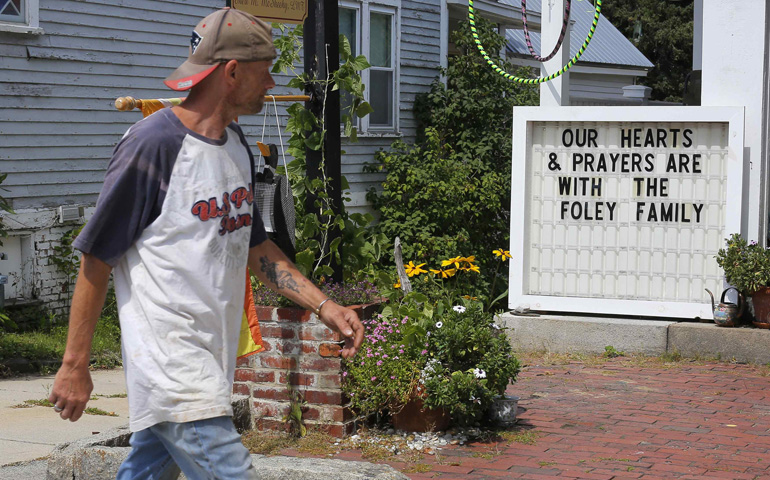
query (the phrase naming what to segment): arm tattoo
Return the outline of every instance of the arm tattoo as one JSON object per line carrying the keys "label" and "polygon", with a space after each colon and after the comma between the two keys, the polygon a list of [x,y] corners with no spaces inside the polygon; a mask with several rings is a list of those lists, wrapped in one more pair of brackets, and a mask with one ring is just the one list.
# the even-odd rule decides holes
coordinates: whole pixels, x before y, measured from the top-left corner
{"label": "arm tattoo", "polygon": [[267,279],[275,285],[279,289],[287,289],[299,293],[299,287],[288,271],[277,271],[277,262],[270,262],[267,256],[260,257],[261,267],[261,271],[265,272]]}

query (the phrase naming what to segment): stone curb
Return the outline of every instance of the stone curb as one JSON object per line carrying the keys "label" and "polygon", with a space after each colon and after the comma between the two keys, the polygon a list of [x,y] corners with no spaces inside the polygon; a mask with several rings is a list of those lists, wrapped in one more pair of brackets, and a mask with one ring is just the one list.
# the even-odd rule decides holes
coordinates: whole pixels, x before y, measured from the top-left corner
{"label": "stone curb", "polygon": [[[46,480],[111,480],[115,478],[120,465],[127,456],[131,449],[129,444],[130,432],[127,425],[67,444],[57,446],[48,459]],[[404,480],[409,478],[390,466],[342,460],[252,455],[252,461],[259,474],[259,479],[272,480],[314,480],[318,478],[331,478],[343,480]],[[251,426],[243,422],[250,422],[243,412],[248,406],[248,398],[239,396],[233,400],[236,428],[240,431]]]}
{"label": "stone curb", "polygon": [[627,319],[585,316],[581,317],[544,314],[540,316],[518,316],[512,313],[500,315],[500,322],[511,329],[507,333],[513,348],[519,351],[547,351],[557,353],[584,353],[603,354],[606,346],[612,346],[618,351],[656,356],[668,354],[699,358],[715,358],[762,365],[770,363],[770,330],[753,328],[731,328],[719,327],[712,323]]}

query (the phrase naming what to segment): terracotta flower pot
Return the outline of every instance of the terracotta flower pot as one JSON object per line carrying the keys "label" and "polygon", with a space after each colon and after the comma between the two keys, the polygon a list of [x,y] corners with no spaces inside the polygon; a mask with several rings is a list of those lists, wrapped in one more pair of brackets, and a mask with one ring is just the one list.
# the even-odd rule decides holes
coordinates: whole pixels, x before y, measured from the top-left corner
{"label": "terracotta flower pot", "polygon": [[397,413],[392,414],[391,418],[394,429],[410,432],[418,432],[439,431],[446,430],[450,423],[451,418],[446,410],[442,408],[438,409],[431,409],[425,408],[422,398],[414,397]]}
{"label": "terracotta flower pot", "polygon": [[760,328],[770,329],[770,287],[764,287],[753,293],[751,297],[754,308],[754,319],[752,323],[757,327]]}

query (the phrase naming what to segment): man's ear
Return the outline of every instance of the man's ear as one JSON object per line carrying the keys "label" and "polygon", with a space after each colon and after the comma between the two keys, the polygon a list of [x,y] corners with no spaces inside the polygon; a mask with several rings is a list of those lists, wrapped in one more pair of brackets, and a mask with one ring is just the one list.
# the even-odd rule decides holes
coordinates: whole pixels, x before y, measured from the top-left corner
{"label": "man's ear", "polygon": [[229,60],[224,66],[225,77],[227,81],[234,81],[237,74],[239,64],[237,60]]}

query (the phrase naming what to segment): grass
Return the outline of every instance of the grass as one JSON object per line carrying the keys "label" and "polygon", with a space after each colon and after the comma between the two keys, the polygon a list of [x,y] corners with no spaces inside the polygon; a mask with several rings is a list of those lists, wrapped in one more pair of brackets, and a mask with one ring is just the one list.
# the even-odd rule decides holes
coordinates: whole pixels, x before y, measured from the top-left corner
{"label": "grass", "polygon": [[327,433],[320,430],[309,430],[307,436],[299,438],[291,436],[285,433],[275,432],[269,432],[253,430],[246,432],[242,435],[242,442],[251,453],[270,456],[279,454],[284,449],[294,449],[303,454],[324,456],[333,454],[338,452],[338,448],[334,444],[337,440]]}
{"label": "grass", "polygon": [[[66,344],[68,326],[63,324],[50,326],[50,316],[41,314],[37,322],[25,320],[25,325],[37,325],[37,328],[28,331],[6,332],[0,331],[0,377],[12,376],[17,373],[29,373],[33,371],[43,374],[53,373],[60,364]],[[91,368],[113,368],[122,365],[120,343],[120,332],[114,296],[111,292],[96,328],[93,340],[91,360]],[[14,320],[14,312],[11,310],[6,312]]]}
{"label": "grass", "polygon": [[115,417],[120,416],[114,412],[108,412],[97,407],[89,407],[84,410],[84,413],[89,415],[106,416],[110,416]]}
{"label": "grass", "polygon": [[518,443],[528,445],[535,445],[539,436],[539,433],[533,430],[518,430],[514,431],[504,431],[499,433],[500,437],[510,445],[512,443]]}

